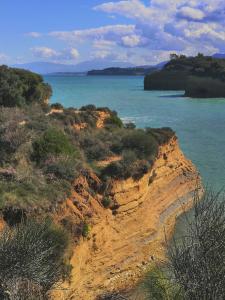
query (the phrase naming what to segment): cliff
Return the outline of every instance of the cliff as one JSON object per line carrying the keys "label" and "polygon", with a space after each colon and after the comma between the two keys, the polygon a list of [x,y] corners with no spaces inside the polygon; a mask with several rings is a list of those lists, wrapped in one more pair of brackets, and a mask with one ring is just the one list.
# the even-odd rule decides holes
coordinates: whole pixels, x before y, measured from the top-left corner
{"label": "cliff", "polygon": [[[153,257],[163,257],[165,233],[169,236],[173,229],[176,218],[184,209],[190,205],[193,193],[197,185],[202,186],[198,173],[192,163],[186,159],[179,147],[176,137],[172,137],[167,144],[161,146],[152,170],[137,181],[129,179],[123,181],[115,180],[111,183],[110,196],[115,204],[112,210],[103,208],[101,204],[101,194],[90,195],[90,184],[96,188],[100,183],[99,179],[93,175],[91,180],[86,178],[80,178],[74,184],[73,197],[66,201],[57,216],[59,222],[71,218],[79,223],[79,219],[86,220],[88,215],[91,229],[88,239],[80,239],[74,248],[71,263],[73,267],[71,277],[71,281],[64,296],[67,299],[94,299],[105,292],[127,287],[135,283],[142,274]],[[58,300],[61,296],[57,293]]]}

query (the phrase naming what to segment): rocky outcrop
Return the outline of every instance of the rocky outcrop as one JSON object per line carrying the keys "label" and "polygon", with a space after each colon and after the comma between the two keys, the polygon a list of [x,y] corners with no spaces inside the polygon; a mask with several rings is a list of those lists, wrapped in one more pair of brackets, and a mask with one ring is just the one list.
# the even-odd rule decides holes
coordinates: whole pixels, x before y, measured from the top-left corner
{"label": "rocky outcrop", "polygon": [[[74,248],[71,263],[73,267],[70,282],[63,293],[63,299],[78,299],[83,300],[94,299],[105,292],[121,289],[134,284],[143,273],[150,261],[156,257],[163,257],[165,242],[165,234],[170,235],[173,230],[176,218],[185,208],[190,207],[193,194],[197,186],[201,188],[201,182],[197,171],[191,162],[186,159],[179,147],[176,137],[173,137],[167,144],[161,147],[157,158],[151,171],[138,181],[131,179],[123,181],[112,181],[109,194],[115,204],[113,210],[103,208],[101,201],[102,196],[98,194],[94,195],[90,193],[90,183],[96,187],[101,184],[97,177],[90,180],[84,178],[75,184],[75,190],[72,198],[68,200],[61,209],[61,214],[58,213],[58,219],[69,217],[85,220],[88,216],[91,223],[91,231],[88,239],[81,238]],[[57,300],[62,296],[57,291]]]}

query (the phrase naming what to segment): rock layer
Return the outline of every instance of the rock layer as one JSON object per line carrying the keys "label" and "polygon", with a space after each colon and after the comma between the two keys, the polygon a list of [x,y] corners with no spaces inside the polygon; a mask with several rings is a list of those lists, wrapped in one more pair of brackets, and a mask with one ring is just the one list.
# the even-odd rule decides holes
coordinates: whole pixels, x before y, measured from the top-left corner
{"label": "rock layer", "polygon": [[[74,192],[73,198],[66,201],[67,213],[82,217],[85,213],[92,212],[92,227],[89,239],[82,239],[74,249],[71,261],[73,268],[70,283],[62,299],[78,299],[82,300],[93,299],[107,291],[119,290],[127,287],[136,282],[143,273],[151,260],[156,257],[162,257],[164,250],[165,232],[168,236],[172,233],[177,216],[190,204],[196,187],[201,187],[201,182],[198,172],[191,162],[186,159],[179,147],[176,137],[173,137],[168,144],[161,146],[158,156],[151,171],[138,181],[131,179],[123,181],[113,181],[111,189],[111,196],[116,204],[116,210],[104,209],[101,204],[101,196],[92,197],[87,191],[87,182],[80,182],[80,193]],[[61,299],[58,293],[57,298]]]}

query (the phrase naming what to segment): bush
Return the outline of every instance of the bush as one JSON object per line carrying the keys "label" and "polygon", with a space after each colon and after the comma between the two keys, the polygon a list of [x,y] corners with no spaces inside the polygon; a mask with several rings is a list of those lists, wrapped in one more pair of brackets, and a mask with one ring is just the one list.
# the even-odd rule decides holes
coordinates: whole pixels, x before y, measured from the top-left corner
{"label": "bush", "polygon": [[91,229],[90,225],[89,224],[85,222],[83,225],[82,232],[82,236],[86,238],[89,236]]}
{"label": "bush", "polygon": [[80,162],[74,159],[72,159],[65,157],[60,157],[55,159],[56,158],[50,159],[51,160],[45,162],[44,168],[44,172],[49,175],[49,176],[54,178],[63,179],[71,182],[75,180],[79,175],[82,166]]}
{"label": "bush", "polygon": [[136,127],[135,123],[131,122],[127,123],[125,125],[126,130],[127,129],[131,129],[132,130],[136,128]]}
{"label": "bush", "polygon": [[169,142],[169,140],[173,137],[175,137],[175,133],[171,128],[167,127],[162,127],[164,128],[146,128],[146,133],[154,137],[157,142],[159,145],[163,145]]}
{"label": "bush", "polygon": [[104,181],[105,180],[109,177],[111,177],[117,179],[127,179],[131,177],[135,180],[139,180],[145,174],[149,171],[150,167],[151,166],[149,162],[145,160],[139,160],[136,155],[135,153],[130,150],[128,151],[124,151],[123,154],[123,158],[121,161],[113,162],[106,167],[106,168],[102,170],[101,175]]}
{"label": "bush", "polygon": [[111,114],[111,116],[105,120],[105,125],[108,126],[114,126],[120,128],[124,127],[123,126],[123,123],[119,117],[118,117],[116,113],[112,113],[114,114]]}
{"label": "bush", "polygon": [[109,197],[104,197],[102,201],[103,206],[106,208],[110,207],[112,201],[111,200]]}
{"label": "bush", "polygon": [[63,105],[59,103],[55,103],[51,104],[51,106],[52,109],[63,110],[64,109]]}
{"label": "bush", "polygon": [[97,109],[95,105],[89,104],[89,105],[83,106],[79,109],[82,111],[96,111]]}
{"label": "bush", "polygon": [[93,161],[91,160],[96,160],[98,161],[103,160],[112,155],[112,153],[109,148],[108,142],[103,139],[105,138],[104,134],[100,135],[100,131],[98,135],[94,132],[85,131],[85,132],[80,133],[78,138],[79,140],[80,145],[84,152],[88,160]]}
{"label": "bush", "polygon": [[148,159],[156,156],[158,149],[158,145],[155,138],[152,136],[148,134],[143,130],[135,130],[127,133],[122,139],[123,150],[124,149],[130,149],[135,152],[139,160],[140,159]]}
{"label": "bush", "polygon": [[179,287],[174,283],[172,283],[170,278],[167,273],[167,269],[165,271],[161,265],[161,268],[156,267],[151,270],[146,277],[144,281],[144,289],[146,296],[145,300],[146,299],[153,300],[181,300],[185,299]]}
{"label": "bush", "polygon": [[75,157],[79,154],[75,148],[71,143],[69,139],[62,131],[51,128],[50,127],[43,135],[43,136],[34,142],[33,143],[33,148],[32,159],[39,163],[46,160],[50,155],[55,156],[62,156],[60,155],[71,157]]}
{"label": "bush", "polygon": [[10,295],[10,299],[42,299],[46,294],[60,279],[64,277],[64,270],[65,264],[64,262],[66,250],[69,244],[69,239],[66,233],[61,229],[53,224],[49,219],[41,223],[31,220],[30,220],[12,229],[7,228],[1,233],[0,240],[0,284],[1,294],[6,294],[7,291]]}
{"label": "bush", "polygon": [[223,299],[225,294],[225,198],[224,193],[215,193],[211,191],[207,191],[201,200],[196,192],[191,223],[187,218],[187,232],[171,245],[168,252],[169,260],[169,268],[170,272],[174,278],[174,282],[180,286],[184,293],[186,299],[194,300],[201,299]]}
{"label": "bush", "polygon": [[181,299],[193,300],[206,299],[223,299],[225,292],[225,196],[223,192],[215,193],[211,190],[207,190],[201,199],[197,189],[194,196],[192,213],[185,216],[186,224],[186,232],[175,239],[168,245],[168,263],[164,266],[160,266],[160,270],[156,268],[150,272],[145,282],[147,293],[150,299],[170,300]]}

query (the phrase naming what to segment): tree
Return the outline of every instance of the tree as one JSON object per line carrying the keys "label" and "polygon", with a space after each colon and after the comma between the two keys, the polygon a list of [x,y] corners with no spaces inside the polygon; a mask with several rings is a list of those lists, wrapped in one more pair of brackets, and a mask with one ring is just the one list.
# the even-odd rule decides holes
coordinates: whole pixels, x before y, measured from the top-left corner
{"label": "tree", "polygon": [[204,58],[204,54],[202,53],[198,53],[197,57],[200,58]]}
{"label": "tree", "polygon": [[171,55],[170,53],[170,60],[175,60],[179,58],[179,57],[176,53],[172,53]]}
{"label": "tree", "polygon": [[0,66],[0,105],[4,106],[9,107],[19,106],[20,107],[34,103],[45,104],[47,103],[52,94],[52,90],[50,86],[43,82],[43,78],[39,75],[25,70],[17,69],[8,67],[3,65],[4,66]]}

